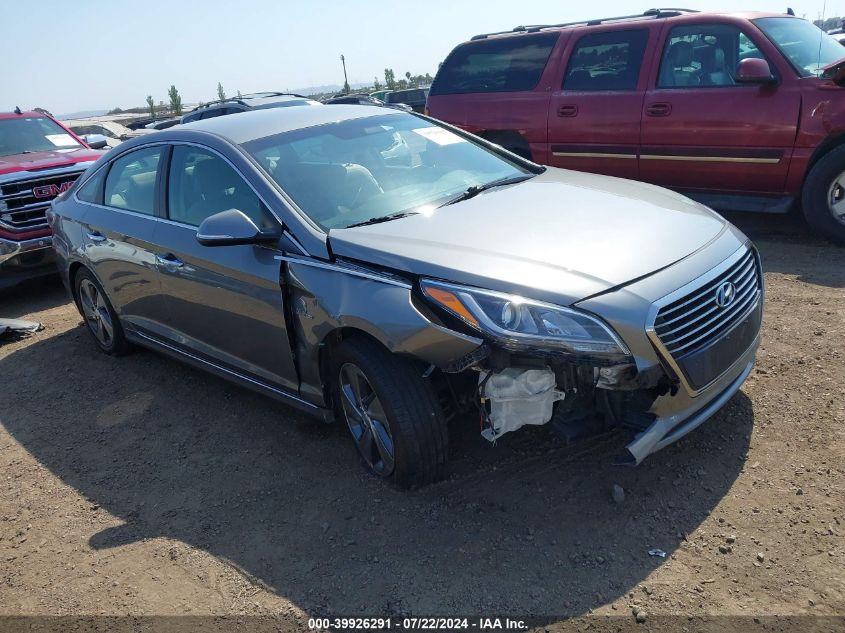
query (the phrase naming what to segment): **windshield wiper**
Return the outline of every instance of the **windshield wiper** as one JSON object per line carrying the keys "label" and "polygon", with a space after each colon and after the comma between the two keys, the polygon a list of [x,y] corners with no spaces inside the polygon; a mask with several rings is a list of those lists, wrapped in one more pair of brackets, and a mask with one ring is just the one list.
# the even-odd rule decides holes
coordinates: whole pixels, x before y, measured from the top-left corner
{"label": "windshield wiper", "polygon": [[456,196],[441,204],[438,208],[443,207],[475,197],[482,192],[496,187],[519,183],[534,177],[534,173],[530,175],[523,175],[498,179],[481,185],[472,185]]}
{"label": "windshield wiper", "polygon": [[418,214],[416,211],[402,211],[383,216],[375,217],[350,225],[344,228],[351,228],[376,224],[386,222],[393,220]]}

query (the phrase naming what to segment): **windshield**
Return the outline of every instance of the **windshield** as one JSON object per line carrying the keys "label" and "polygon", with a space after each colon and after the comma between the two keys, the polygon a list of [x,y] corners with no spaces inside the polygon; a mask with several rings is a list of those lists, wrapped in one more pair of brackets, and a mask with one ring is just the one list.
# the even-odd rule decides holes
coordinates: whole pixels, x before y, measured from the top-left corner
{"label": "windshield", "polygon": [[78,149],[83,146],[77,141],[63,128],[48,118],[42,117],[22,117],[0,119],[0,156],[7,156],[35,152]]}
{"label": "windshield", "polygon": [[403,213],[428,213],[471,187],[479,187],[499,180],[532,176],[532,172],[442,127],[410,114],[392,114],[348,120],[280,134],[246,143],[244,147],[310,218],[324,230],[349,227],[356,224]]}
{"label": "windshield", "polygon": [[819,76],[826,66],[845,58],[845,50],[840,43],[816,26],[806,20],[788,17],[771,17],[754,20],[755,23],[784,55],[802,77]]}

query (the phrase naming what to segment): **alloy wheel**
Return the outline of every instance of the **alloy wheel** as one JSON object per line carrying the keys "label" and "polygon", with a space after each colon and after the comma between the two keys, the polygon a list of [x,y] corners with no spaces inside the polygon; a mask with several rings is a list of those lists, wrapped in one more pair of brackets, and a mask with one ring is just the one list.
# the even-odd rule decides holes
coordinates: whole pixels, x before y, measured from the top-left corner
{"label": "alloy wheel", "polygon": [[80,303],[87,325],[100,344],[107,349],[111,347],[114,341],[114,328],[111,316],[104,297],[95,284],[88,279],[83,279],[79,286]]}
{"label": "alloy wheel", "polygon": [[383,407],[377,395],[363,371],[353,363],[346,363],[340,367],[339,376],[342,406],[349,429],[361,455],[371,469],[379,475],[387,478],[394,470],[394,444],[388,421]]}
{"label": "alloy wheel", "polygon": [[845,225],[845,172],[841,172],[833,181],[828,192],[828,207],[834,219]]}

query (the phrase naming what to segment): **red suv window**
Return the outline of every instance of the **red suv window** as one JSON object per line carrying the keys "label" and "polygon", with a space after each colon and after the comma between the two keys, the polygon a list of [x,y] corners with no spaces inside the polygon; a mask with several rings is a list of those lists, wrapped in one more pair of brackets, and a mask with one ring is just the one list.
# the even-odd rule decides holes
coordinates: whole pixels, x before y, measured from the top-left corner
{"label": "red suv window", "polygon": [[649,34],[647,28],[627,31],[614,31],[589,34],[579,39],[572,53],[563,83],[563,90],[582,91],[628,90],[636,89]]}
{"label": "red suv window", "polygon": [[762,54],[754,43],[737,27],[726,24],[697,24],[676,27],[670,32],[662,57],[658,83],[658,88],[709,87],[720,87],[736,85],[735,78],[737,65],[741,60],[749,58],[763,58]]}
{"label": "red suv window", "polygon": [[466,43],[457,47],[448,57],[439,71],[430,91],[431,96],[449,94],[503,92],[532,90],[536,87],[559,35],[557,32],[488,39]]}

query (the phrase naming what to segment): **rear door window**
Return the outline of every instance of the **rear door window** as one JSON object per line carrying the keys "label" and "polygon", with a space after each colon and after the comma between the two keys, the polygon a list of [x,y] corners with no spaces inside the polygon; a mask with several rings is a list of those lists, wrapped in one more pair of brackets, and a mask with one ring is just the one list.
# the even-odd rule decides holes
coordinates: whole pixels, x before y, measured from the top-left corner
{"label": "rear door window", "polygon": [[164,147],[159,145],[133,151],[117,159],[113,162],[106,178],[104,193],[104,203],[109,206],[129,210],[148,215],[155,215],[155,193],[158,168]]}
{"label": "rear door window", "polygon": [[543,33],[539,34],[487,39],[463,44],[452,51],[440,69],[430,90],[431,96],[449,94],[523,91],[534,89],[538,83],[554,46],[559,38],[558,33]]}
{"label": "rear door window", "polygon": [[603,91],[636,90],[649,34],[647,28],[628,31],[613,31],[586,35],[579,39],[572,53],[563,82],[563,90],[580,91]]}

